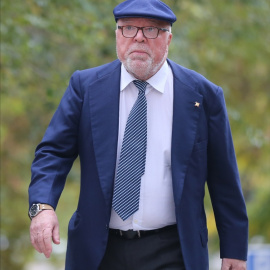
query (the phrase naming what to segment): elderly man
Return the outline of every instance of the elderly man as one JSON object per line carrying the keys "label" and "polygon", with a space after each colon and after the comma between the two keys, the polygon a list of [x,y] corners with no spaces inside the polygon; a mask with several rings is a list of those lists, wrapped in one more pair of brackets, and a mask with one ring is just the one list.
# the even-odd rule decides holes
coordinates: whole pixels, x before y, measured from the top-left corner
{"label": "elderly man", "polygon": [[207,229],[203,203],[205,183],[208,183],[220,239],[222,270],[246,270],[245,263],[247,252],[248,224],[244,200],[241,190],[234,150],[222,90],[202,76],[167,59],[168,49],[172,39],[171,26],[177,20],[171,9],[159,0],[127,0],[114,8],[114,15],[117,22],[116,41],[118,60],[102,66],[74,73],[66,92],[36,152],[36,156],[32,166],[32,180],[29,188],[31,227],[31,241],[35,248],[49,257],[52,251],[51,241],[59,245],[59,234],[57,217],[54,211],[65,183],[66,177],[75,158],[79,155],[81,163],[81,189],[78,207],[69,224],[66,270],[107,269],[144,270],[169,269],[208,270]]}

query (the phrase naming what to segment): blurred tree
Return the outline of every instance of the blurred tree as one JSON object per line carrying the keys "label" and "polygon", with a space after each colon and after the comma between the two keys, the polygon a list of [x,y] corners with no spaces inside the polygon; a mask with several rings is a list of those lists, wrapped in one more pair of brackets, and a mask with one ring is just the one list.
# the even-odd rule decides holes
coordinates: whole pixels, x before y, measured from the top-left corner
{"label": "blurred tree", "polygon": [[[12,1],[2,0],[1,6],[1,170],[1,269],[10,270],[22,269],[27,262],[34,258],[28,234],[29,222],[27,215],[27,190],[30,180],[30,168],[34,155],[34,149],[41,139],[67,85],[70,75],[77,69],[82,69],[103,64],[116,59],[114,39],[115,22],[112,13],[113,7],[122,0],[95,1],[91,0],[65,1],[36,0]],[[182,65],[200,72],[215,83],[223,87],[227,103],[245,197],[247,202],[250,221],[250,236],[262,235],[270,242],[270,208],[269,162],[270,128],[269,90],[270,80],[270,48],[269,18],[270,5],[268,0],[239,0],[222,2],[215,0],[180,1],[167,0],[179,19],[173,26],[173,40],[170,50],[170,58]],[[76,206],[79,189],[79,167],[77,162],[71,172],[57,210],[61,228],[61,237],[65,240],[68,221]],[[217,247],[217,236],[208,195],[206,200],[209,224],[211,250]],[[58,265],[63,264],[64,257],[53,256],[52,260]]]}

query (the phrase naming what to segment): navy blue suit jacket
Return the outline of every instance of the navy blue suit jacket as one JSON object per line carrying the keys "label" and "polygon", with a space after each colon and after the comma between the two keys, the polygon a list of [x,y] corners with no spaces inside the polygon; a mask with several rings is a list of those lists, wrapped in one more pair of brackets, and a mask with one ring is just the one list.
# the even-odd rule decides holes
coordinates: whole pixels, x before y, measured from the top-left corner
{"label": "navy blue suit jacket", "polygon": [[[73,215],[69,223],[66,262],[66,270],[74,270],[97,269],[106,249],[111,208],[115,172],[118,130],[120,81],[121,63],[117,60],[111,63],[95,68],[75,72],[57,110],[54,115],[42,141],[36,149],[36,155],[32,167],[32,179],[29,189],[29,203],[46,203],[56,207],[68,174],[75,159],[79,154],[81,165],[81,187],[77,211]],[[208,270],[208,252],[207,247],[208,235],[204,205],[205,183],[207,182],[210,193],[220,240],[221,258],[233,258],[245,260],[247,255],[248,225],[246,210],[241,188],[229,123],[222,89],[207,80],[197,73],[168,60],[174,76],[174,94],[171,163],[176,218],[186,270]],[[194,106],[195,102],[200,102],[200,107]]]}

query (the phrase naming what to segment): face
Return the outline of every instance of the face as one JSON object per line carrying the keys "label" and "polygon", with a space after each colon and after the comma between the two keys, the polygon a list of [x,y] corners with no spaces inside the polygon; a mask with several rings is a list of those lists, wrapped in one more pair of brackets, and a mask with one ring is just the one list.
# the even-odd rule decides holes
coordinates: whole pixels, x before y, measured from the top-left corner
{"label": "face", "polygon": [[[168,49],[172,38],[172,34],[168,32],[160,31],[158,37],[155,39],[146,39],[140,29],[137,34],[134,38],[125,38],[122,34],[122,30],[117,28],[116,33],[116,44],[117,54],[119,59],[124,65],[128,72],[138,79],[142,80],[146,80],[153,76],[161,67],[165,61],[167,57],[168,53]],[[117,23],[120,26],[130,25],[139,27],[152,26],[169,29],[171,24],[162,21],[143,18],[128,18],[126,19],[119,19]]]}

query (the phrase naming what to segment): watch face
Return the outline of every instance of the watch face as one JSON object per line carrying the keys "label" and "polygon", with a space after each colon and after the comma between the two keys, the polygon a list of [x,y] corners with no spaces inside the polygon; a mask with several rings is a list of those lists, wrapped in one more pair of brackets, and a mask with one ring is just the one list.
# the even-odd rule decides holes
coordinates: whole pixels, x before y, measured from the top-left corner
{"label": "watch face", "polygon": [[39,208],[37,204],[33,204],[31,208],[30,209],[29,213],[31,217],[32,217],[36,216],[39,211]]}

